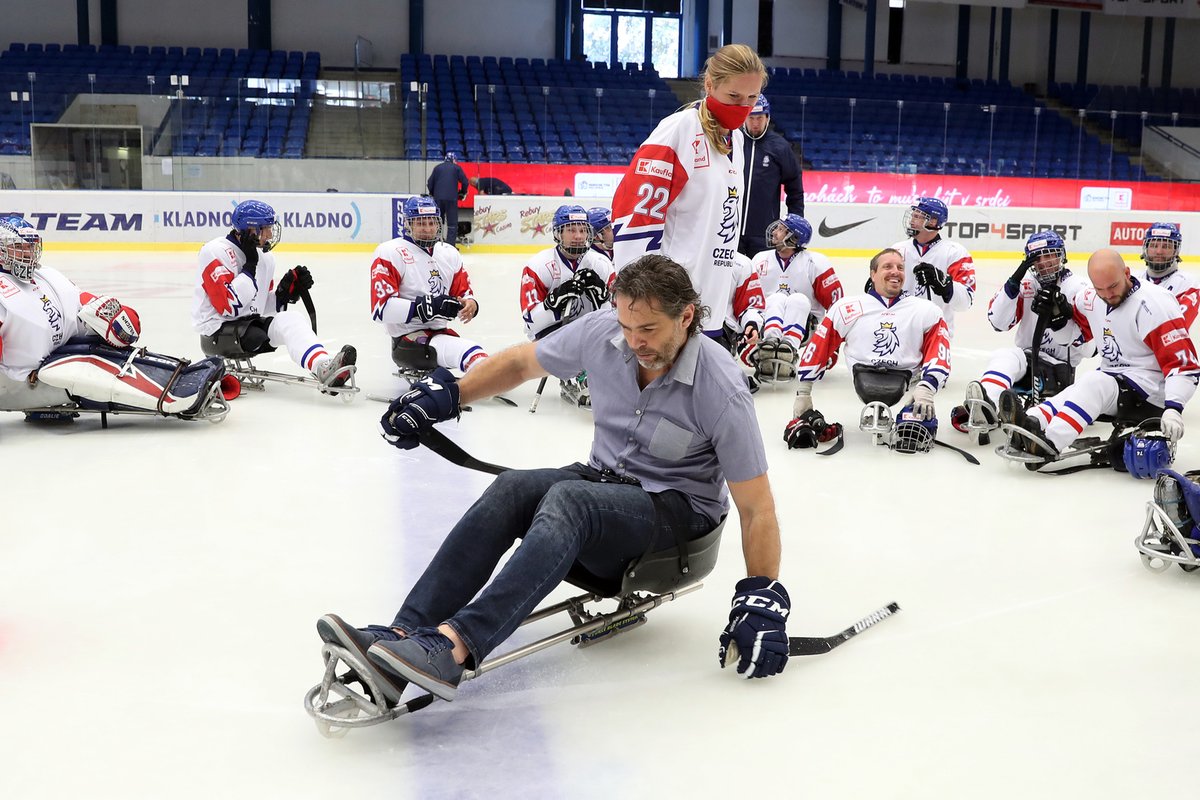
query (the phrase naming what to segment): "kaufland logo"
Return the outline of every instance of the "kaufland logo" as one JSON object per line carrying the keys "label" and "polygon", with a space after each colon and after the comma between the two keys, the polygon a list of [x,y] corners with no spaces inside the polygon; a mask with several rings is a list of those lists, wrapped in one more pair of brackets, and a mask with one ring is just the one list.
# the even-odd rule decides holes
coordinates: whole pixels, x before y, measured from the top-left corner
{"label": "kaufland logo", "polygon": [[672,175],[672,168],[670,163],[661,160],[646,158],[639,158],[635,170],[636,174],[652,176],[670,179]]}
{"label": "kaufland logo", "polygon": [[1154,223],[1140,222],[1112,222],[1111,227],[1110,242],[1111,246],[1142,246],[1147,231]]}

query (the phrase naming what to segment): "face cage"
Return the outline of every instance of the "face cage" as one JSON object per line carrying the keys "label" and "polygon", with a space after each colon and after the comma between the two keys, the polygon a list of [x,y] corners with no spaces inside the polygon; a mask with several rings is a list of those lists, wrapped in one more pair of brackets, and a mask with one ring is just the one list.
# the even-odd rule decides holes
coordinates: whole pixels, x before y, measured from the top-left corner
{"label": "face cage", "polygon": [[1066,259],[1065,251],[1060,248],[1041,249],[1035,254],[1039,257],[1047,253],[1056,253],[1059,258],[1057,263],[1049,267],[1044,267],[1037,263],[1032,266],[1036,279],[1042,287],[1049,287],[1057,284],[1059,276],[1063,270]]}
{"label": "face cage", "polygon": [[[777,220],[769,224],[765,232],[767,244],[777,250],[790,249],[799,249],[797,236],[781,221]],[[777,228],[782,228],[786,231],[786,235],[779,244],[774,244],[774,233]]]}
{"label": "face cage", "polygon": [[932,432],[923,424],[909,421],[896,424],[892,430],[887,446],[893,451],[906,454],[928,452],[932,449],[934,437]]}
{"label": "face cage", "polygon": [[[592,245],[593,239],[593,230],[589,222],[568,222],[553,229],[553,237],[556,244],[562,251],[568,255],[577,257],[586,254]],[[581,245],[569,247],[563,244],[562,237],[563,232],[573,226],[578,226],[586,232],[586,237],[584,241]]]}
{"label": "face cage", "polygon": [[30,240],[18,233],[14,233],[7,237],[5,242],[0,245],[3,249],[3,261],[5,269],[11,273],[17,280],[27,283],[33,280],[34,272],[40,264],[40,258],[43,246],[40,236]]}
{"label": "face cage", "polygon": [[[282,225],[277,221],[269,225],[250,225],[246,230],[252,229],[256,231],[256,243],[263,252],[269,252],[279,244],[282,238]],[[271,232],[271,237],[269,242],[265,245],[261,245],[261,239],[257,236],[257,232],[263,228],[270,228]],[[242,231],[238,231],[239,235]]]}
{"label": "face cage", "polygon": [[[1163,237],[1152,237],[1143,243],[1142,258],[1151,273],[1161,273],[1166,272],[1173,268],[1179,260],[1179,256],[1180,244],[1171,239]],[[1164,241],[1170,243],[1173,248],[1173,253],[1166,262],[1152,262],[1148,254],[1148,245],[1156,241]]]}
{"label": "face cage", "polygon": [[[443,235],[443,221],[439,215],[429,214],[421,214],[421,215],[405,217],[404,222],[406,231],[413,242],[419,246],[427,248],[432,248],[437,242],[442,241]],[[423,219],[436,219],[437,225],[435,232],[432,239],[418,239],[415,232],[415,227],[413,221]]]}
{"label": "face cage", "polygon": [[[902,225],[908,237],[912,237],[916,236],[923,231],[935,231],[941,229],[936,223],[936,219],[928,215],[916,207],[910,207],[903,219]],[[918,228],[914,222],[914,216],[919,215],[923,218],[922,228]],[[931,222],[934,227],[929,227]]]}
{"label": "face cage", "polygon": [[1173,563],[1178,564],[1186,571],[1193,571],[1200,568],[1200,539],[1185,537],[1167,512],[1153,500],[1146,503],[1146,514],[1143,528],[1134,543],[1140,554],[1143,565],[1152,572],[1163,572]]}

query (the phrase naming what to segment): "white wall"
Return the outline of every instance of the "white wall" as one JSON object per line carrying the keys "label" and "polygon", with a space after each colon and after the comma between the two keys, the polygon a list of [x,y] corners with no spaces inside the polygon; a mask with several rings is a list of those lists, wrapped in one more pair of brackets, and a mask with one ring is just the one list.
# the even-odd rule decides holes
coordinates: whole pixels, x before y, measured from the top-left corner
{"label": "white wall", "polygon": [[450,53],[538,58],[553,58],[555,43],[554,19],[555,13],[554,0],[505,0],[501,2],[481,2],[477,0],[425,0],[425,51],[429,53]]}
{"label": "white wall", "polygon": [[[323,65],[331,67],[351,67],[355,65],[354,42],[360,35],[372,42],[374,68],[398,68],[401,54],[409,50],[409,14],[407,0],[341,0],[335,3],[324,0],[276,0],[272,5],[272,45],[277,49],[321,52]],[[436,0],[427,0],[425,5],[428,15]],[[246,0],[237,0],[238,4],[244,6]]]}

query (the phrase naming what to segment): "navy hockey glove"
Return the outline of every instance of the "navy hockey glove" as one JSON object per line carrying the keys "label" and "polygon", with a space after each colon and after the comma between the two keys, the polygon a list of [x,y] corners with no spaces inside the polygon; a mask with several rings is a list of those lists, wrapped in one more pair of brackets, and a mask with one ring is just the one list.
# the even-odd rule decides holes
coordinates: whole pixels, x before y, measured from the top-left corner
{"label": "navy hockey glove", "polygon": [[463,303],[456,298],[442,294],[440,295],[424,295],[414,301],[412,310],[410,314],[409,321],[415,316],[423,323],[427,323],[436,318],[441,318],[449,320],[455,318],[463,308]]}
{"label": "navy hockey glove", "polygon": [[576,278],[572,278],[549,292],[543,303],[546,308],[561,316],[568,313],[572,307],[574,302],[580,300],[584,293],[584,285]]}
{"label": "navy hockey glove", "polygon": [[768,677],[784,670],[789,656],[789,641],[786,631],[786,620],[790,612],[790,599],[786,590],[780,583],[765,577],[747,577],[736,584],[728,625],[720,637],[719,660],[723,668],[737,659],[737,672],[747,678]]}
{"label": "navy hockey glove", "polygon": [[573,280],[578,283],[581,288],[583,296],[597,309],[601,308],[611,298],[607,282],[592,269],[584,267],[577,271]]}
{"label": "navy hockey glove", "polygon": [[943,299],[943,301],[948,302],[953,292],[953,282],[947,274],[928,262],[921,262],[914,268],[913,273],[919,285],[926,288]]}
{"label": "navy hockey glove", "polygon": [[429,430],[435,423],[459,417],[461,412],[459,400],[460,392],[456,378],[447,369],[439,367],[425,378],[413,384],[409,391],[392,401],[381,420],[382,436],[391,444],[401,449],[413,449],[418,445],[420,433]]}
{"label": "navy hockey glove", "polygon": [[283,274],[277,286],[276,291],[277,308],[282,309],[289,304],[298,300],[303,292],[307,291],[313,287],[314,282],[310,272],[306,266],[299,265]]}
{"label": "navy hockey glove", "polygon": [[246,256],[246,262],[243,266],[241,271],[246,273],[256,281],[256,269],[259,261],[258,236],[254,231],[247,229],[236,234],[235,242]]}
{"label": "navy hockey glove", "polygon": [[1062,329],[1072,318],[1072,307],[1060,290],[1057,285],[1041,289],[1032,301],[1031,309],[1034,314],[1039,317],[1045,316],[1048,320],[1047,324],[1050,329],[1057,331]]}
{"label": "navy hockey glove", "polygon": [[1019,293],[1021,283],[1025,275],[1036,259],[1036,255],[1025,258],[1004,285],[1005,291],[1009,298],[1015,299]]}

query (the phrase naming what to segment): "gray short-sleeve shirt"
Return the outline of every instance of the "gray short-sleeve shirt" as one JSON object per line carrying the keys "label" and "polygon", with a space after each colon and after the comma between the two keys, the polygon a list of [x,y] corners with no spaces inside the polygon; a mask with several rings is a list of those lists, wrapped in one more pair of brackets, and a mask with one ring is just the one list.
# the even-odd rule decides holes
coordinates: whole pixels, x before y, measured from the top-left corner
{"label": "gray short-sleeve shirt", "polygon": [[595,430],[589,464],[637,478],[648,491],[679,490],[688,496],[694,509],[717,521],[729,508],[726,480],[740,482],[765,474],[768,466],[754,405],[742,372],[724,348],[704,335],[690,337],[669,371],[640,390],[637,381],[638,362],[623,337],[614,309],[605,309],[586,315],[539,341],[535,348],[539,364],[550,373],[565,380],[587,370]]}

